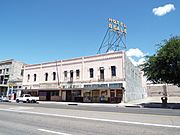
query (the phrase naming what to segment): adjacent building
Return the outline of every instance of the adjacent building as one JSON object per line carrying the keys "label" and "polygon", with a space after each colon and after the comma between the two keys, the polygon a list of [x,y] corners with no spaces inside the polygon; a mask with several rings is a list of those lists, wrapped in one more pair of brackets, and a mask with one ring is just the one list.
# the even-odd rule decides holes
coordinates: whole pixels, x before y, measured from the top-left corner
{"label": "adjacent building", "polygon": [[8,96],[13,99],[17,98],[16,97],[17,91],[18,89],[22,89],[23,72],[23,69],[24,63],[17,61],[16,61],[12,59],[8,59],[10,60],[0,61],[0,96]]}
{"label": "adjacent building", "polygon": [[180,97],[180,87],[177,86],[172,84],[155,84],[148,82],[147,85],[147,93],[149,97],[154,97],[158,96],[162,97],[160,96],[176,97]]}
{"label": "adjacent building", "polygon": [[144,97],[144,88],[142,84],[142,76],[141,72],[139,68],[134,66],[126,56],[124,51],[120,51],[118,52],[109,53],[92,56],[87,56],[83,57],[44,63],[38,64],[28,65],[24,66],[23,88],[21,94],[25,93],[29,93],[32,95],[40,97],[40,100],[51,101],[64,101],[87,102],[109,102],[114,103],[125,102],[137,99],[140,99]]}

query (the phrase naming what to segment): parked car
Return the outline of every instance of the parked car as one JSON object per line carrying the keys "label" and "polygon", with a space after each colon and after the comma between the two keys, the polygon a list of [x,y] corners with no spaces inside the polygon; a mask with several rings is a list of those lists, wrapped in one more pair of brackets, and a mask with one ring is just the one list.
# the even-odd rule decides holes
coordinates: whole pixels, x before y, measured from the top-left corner
{"label": "parked car", "polygon": [[0,98],[0,102],[10,102],[8,98],[9,97],[1,96]]}
{"label": "parked car", "polygon": [[21,96],[16,98],[16,102],[19,103],[19,102],[28,103],[36,103],[39,99],[39,97],[34,97],[29,94],[24,94]]}

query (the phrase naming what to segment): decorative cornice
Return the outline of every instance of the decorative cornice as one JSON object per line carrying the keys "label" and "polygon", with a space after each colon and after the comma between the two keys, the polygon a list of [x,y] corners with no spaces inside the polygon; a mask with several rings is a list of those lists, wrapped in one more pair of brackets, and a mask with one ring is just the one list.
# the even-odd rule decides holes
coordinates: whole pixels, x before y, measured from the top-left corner
{"label": "decorative cornice", "polygon": [[[125,52],[123,51],[119,51],[117,52],[102,54],[100,54],[92,56],[87,56],[83,57],[75,58],[64,60],[60,60],[51,62],[47,62],[39,64],[35,64],[27,65],[25,67],[26,71],[28,67],[40,66],[39,69],[40,67],[44,68],[45,66],[45,65],[52,64],[56,64],[57,62],[58,66],[61,62],[62,65],[67,65],[78,64],[84,61],[84,62],[88,62],[88,61],[92,62],[93,61],[97,61],[103,59],[101,60],[111,59],[111,57],[109,58],[101,58],[99,57],[108,56],[112,56],[112,59],[118,57],[116,58],[120,57],[119,58],[123,56],[113,56],[118,54],[122,54]],[[92,60],[87,60],[92,58],[98,58],[100,59]],[[51,67],[54,65],[50,65],[48,66],[46,67]],[[72,62],[72,63],[63,63],[66,62],[71,62],[72,60]],[[77,60],[81,60],[77,62],[76,59]],[[76,61],[76,62],[73,62],[74,61]]]}

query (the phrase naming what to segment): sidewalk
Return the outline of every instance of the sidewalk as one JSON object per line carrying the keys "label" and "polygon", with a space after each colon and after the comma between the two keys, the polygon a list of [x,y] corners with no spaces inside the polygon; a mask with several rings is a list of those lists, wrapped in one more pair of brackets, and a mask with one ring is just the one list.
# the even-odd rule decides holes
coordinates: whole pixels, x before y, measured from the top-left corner
{"label": "sidewalk", "polygon": [[[59,105],[57,104],[62,105],[72,105],[85,106],[89,106],[106,107],[123,107],[146,108],[162,108],[162,104],[161,97],[148,97],[143,99],[137,100],[136,100],[126,103],[87,103],[71,102],[62,102],[46,101],[38,101],[39,104],[54,104]],[[168,97],[168,103],[167,108],[172,109],[180,109],[180,97]],[[11,102],[16,102],[15,100],[11,100]]]}
{"label": "sidewalk", "polygon": [[175,109],[180,109],[180,97],[166,97],[168,98],[167,102],[167,106],[166,107],[162,107],[162,104],[161,97],[159,96],[155,97],[149,97],[139,100],[137,100],[129,102],[130,104],[139,105],[143,107],[144,108],[160,108]]}
{"label": "sidewalk", "polygon": [[123,103],[86,103],[72,102],[60,102],[46,101],[38,101],[39,104],[55,104],[59,105],[57,104],[62,105],[72,105],[85,106],[89,106],[104,107],[133,107],[140,108],[141,106],[137,104]]}

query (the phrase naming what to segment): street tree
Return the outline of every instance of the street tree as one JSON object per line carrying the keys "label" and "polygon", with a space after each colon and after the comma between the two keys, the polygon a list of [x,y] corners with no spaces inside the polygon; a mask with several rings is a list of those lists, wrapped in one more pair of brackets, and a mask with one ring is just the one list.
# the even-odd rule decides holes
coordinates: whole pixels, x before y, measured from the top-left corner
{"label": "street tree", "polygon": [[146,62],[142,65],[142,69],[144,72],[144,74],[147,78],[147,80],[151,81],[154,83],[165,83],[169,84],[170,83],[178,86],[179,88],[180,86],[180,37],[178,36],[174,36],[176,37],[173,37],[168,40],[163,41],[163,43],[159,44],[159,48],[155,54],[151,56],[147,56],[147,58]]}

